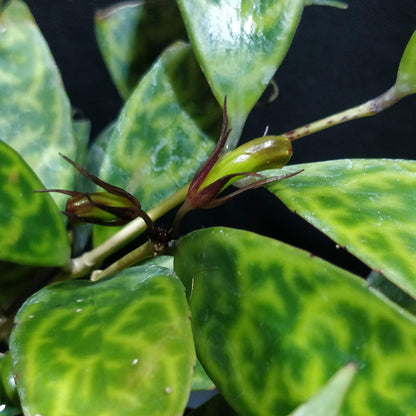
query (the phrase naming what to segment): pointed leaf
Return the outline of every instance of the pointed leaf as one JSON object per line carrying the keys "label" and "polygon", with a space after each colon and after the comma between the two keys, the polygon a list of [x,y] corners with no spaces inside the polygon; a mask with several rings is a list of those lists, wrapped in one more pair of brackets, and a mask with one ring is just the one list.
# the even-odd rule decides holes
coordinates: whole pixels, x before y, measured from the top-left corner
{"label": "pointed leaf", "polygon": [[175,262],[175,270],[185,284],[190,301],[193,330],[198,357],[212,379],[229,404],[242,416],[285,415],[307,400],[321,388],[339,368],[351,362],[356,364],[358,372],[339,416],[408,416],[416,407],[415,385],[416,381],[416,318],[392,303],[377,292],[371,293],[365,281],[308,253],[277,241],[244,231],[221,228],[211,228],[194,232],[179,240]]}
{"label": "pointed leaf", "polygon": [[70,255],[70,248],[63,219],[52,199],[48,194],[34,194],[33,190],[42,188],[42,184],[27,164],[11,147],[0,141],[0,224],[0,260],[30,265],[49,266],[57,266],[66,264]]}
{"label": "pointed leaf", "polygon": [[416,93],[416,30],[412,36],[408,43],[401,60],[399,68],[395,85],[395,89],[400,96],[404,96]]}
{"label": "pointed leaf", "polygon": [[[99,177],[105,181],[125,189],[139,200],[144,210],[148,210],[174,193],[189,182],[192,177],[208,156],[214,146],[221,124],[221,111],[212,96],[189,46],[182,43],[177,43],[165,51],[142,80],[124,107],[114,127],[113,135],[109,139]],[[94,242],[98,243],[114,233],[114,229],[109,230],[97,226],[94,232]]]}
{"label": "pointed leaf", "polygon": [[188,308],[182,284],[172,272],[164,268],[146,266],[128,269],[111,279],[95,283],[84,281],[69,281],[52,285],[43,289],[29,299],[20,310],[16,318],[16,326],[11,336],[10,349],[17,379],[17,387],[26,415],[61,416],[108,416],[116,414],[120,416],[146,415],[175,416],[183,413],[189,393],[192,370],[195,360]]}
{"label": "pointed leaf", "polygon": [[[382,274],[412,296],[416,298],[416,275],[414,271],[414,265],[416,261],[416,212],[414,208],[416,199],[415,189],[416,183],[416,161],[407,161],[380,159],[363,159],[361,160],[340,160],[291,166],[275,172],[281,173],[305,169],[304,172],[288,180],[269,185],[268,189],[281,199],[288,207],[330,237],[340,246],[347,250],[369,266]],[[267,176],[273,172],[263,172]]]}
{"label": "pointed leaf", "polygon": [[229,125],[233,129],[229,138],[229,148],[235,147],[248,114],[261,95],[281,63],[290,45],[304,6],[304,0],[277,0],[272,2],[263,0],[179,0],[178,4],[180,8],[197,58],[219,103],[223,104],[224,96],[227,96],[227,104],[229,119]]}
{"label": "pointed leaf", "polygon": [[356,373],[356,368],[354,364],[348,364],[337,372],[321,390],[309,401],[295,410],[290,416],[338,416],[347,392],[351,384]]}
{"label": "pointed leaf", "polygon": [[[60,152],[74,159],[75,145],[72,131],[71,108],[62,84],[61,78],[45,41],[34,22],[29,10],[23,2],[13,0],[0,16],[0,138],[18,151],[36,173],[43,183],[42,187],[68,189],[73,188],[73,176],[65,161],[58,157]],[[61,195],[57,194],[52,197],[60,203],[62,209],[65,198]]]}
{"label": "pointed leaf", "polygon": [[112,78],[120,94],[124,99],[128,98],[136,86],[139,79],[147,70],[165,47],[174,41],[180,39],[185,39],[186,33],[177,7],[176,2],[166,2],[162,5],[158,2],[139,1],[139,2],[122,3],[106,9],[98,11],[95,17],[95,25],[97,41]]}

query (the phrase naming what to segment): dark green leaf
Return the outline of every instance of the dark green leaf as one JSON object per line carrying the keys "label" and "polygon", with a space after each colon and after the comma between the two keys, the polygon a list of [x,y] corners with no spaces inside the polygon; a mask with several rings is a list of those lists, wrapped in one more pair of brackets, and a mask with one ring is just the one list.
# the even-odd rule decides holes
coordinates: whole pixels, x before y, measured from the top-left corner
{"label": "dark green leaf", "polygon": [[98,12],[95,17],[95,25],[97,41],[112,78],[120,94],[124,99],[128,98],[135,88],[140,78],[148,69],[165,47],[174,41],[180,39],[185,39],[186,34],[176,3],[172,1],[163,2],[155,1],[141,1],[137,2],[122,3]]}
{"label": "dark green leaf", "polygon": [[[160,58],[141,81],[125,105],[116,123],[106,148],[106,152],[99,176],[105,181],[125,189],[138,199],[145,210],[149,210],[187,184],[208,156],[214,145],[221,125],[221,117],[220,110],[212,96],[189,46],[182,43],[177,43],[165,51]],[[94,243],[99,243],[114,233],[114,228],[94,227]]]}
{"label": "dark green leaf", "polygon": [[287,180],[272,184],[267,187],[292,210],[333,239],[337,244],[350,252],[372,268],[382,274],[412,296],[416,298],[416,276],[415,272],[416,256],[416,210],[414,209],[416,201],[416,161],[377,159],[364,159],[360,160],[340,160],[291,166],[278,171],[264,172],[266,176],[285,173],[305,169],[304,172]]}
{"label": "dark green leaf", "polygon": [[66,264],[70,255],[70,248],[63,219],[49,194],[35,194],[32,190],[41,189],[42,185],[35,174],[21,157],[11,147],[0,141],[0,221],[2,225],[0,229],[0,260],[29,265],[48,266],[57,266]]}
{"label": "dark green leaf", "polygon": [[144,266],[126,270],[113,278],[95,283],[84,281],[68,281],[46,287],[30,298],[23,306],[16,317],[16,326],[11,336],[10,349],[17,378],[17,388],[27,415],[64,416],[132,416],[147,415],[174,416],[182,413],[187,401],[195,357],[188,309],[182,284],[170,270],[153,266]]}
{"label": "dark green leaf", "polygon": [[352,362],[357,366],[357,373],[339,416],[409,416],[416,407],[415,385],[416,381],[416,318],[375,291],[371,291],[365,281],[308,253],[277,241],[244,231],[221,228],[211,228],[194,232],[179,240],[175,260],[175,270],[185,284],[189,298],[195,342],[199,359],[221,393],[239,415],[256,416],[284,415],[308,400],[321,389],[340,368]]}
{"label": "dark green leaf", "polygon": [[233,130],[229,139],[229,147],[234,147],[239,139],[245,120],[280,65],[290,45],[304,6],[304,0],[278,0],[274,1],[258,0],[179,0],[178,4],[180,8],[197,58],[217,100],[221,103],[227,95],[227,106],[230,126]]}
{"label": "dark green leaf", "polygon": [[[73,159],[75,155],[75,144],[72,132],[71,107],[62,84],[62,81],[50,52],[29,11],[23,2],[13,0],[0,17],[0,137],[21,154],[44,184],[40,187],[71,189],[73,185],[73,173],[64,160],[58,156],[59,151]],[[62,209],[65,198],[59,194],[54,194],[53,197]]]}

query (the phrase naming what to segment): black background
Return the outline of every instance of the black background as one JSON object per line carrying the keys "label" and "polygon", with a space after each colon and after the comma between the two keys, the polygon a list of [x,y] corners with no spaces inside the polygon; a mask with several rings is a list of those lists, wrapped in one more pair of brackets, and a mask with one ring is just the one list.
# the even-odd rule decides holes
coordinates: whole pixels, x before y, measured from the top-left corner
{"label": "black background", "polygon": [[[246,140],[262,135],[266,125],[270,125],[270,133],[278,134],[361,103],[382,93],[394,83],[399,62],[405,46],[416,27],[416,0],[350,0],[348,10],[314,6],[306,7],[289,53],[275,77],[280,89],[279,98],[270,104],[264,102],[253,109],[242,137]],[[104,66],[94,37],[93,20],[95,10],[118,2],[108,0],[26,0],[49,44],[60,70],[72,105],[83,112],[92,122],[93,137],[116,117],[122,102],[116,91]],[[367,157],[380,157],[416,159],[416,95],[405,99],[390,109],[374,117],[353,121],[310,136],[294,143],[294,154],[291,163],[295,163],[342,158]],[[192,213],[185,223],[185,230],[198,225],[226,225],[255,231],[299,246],[362,275],[367,274],[367,269],[342,250],[336,249],[334,244],[289,211],[265,190],[255,190],[226,205],[211,212]]]}

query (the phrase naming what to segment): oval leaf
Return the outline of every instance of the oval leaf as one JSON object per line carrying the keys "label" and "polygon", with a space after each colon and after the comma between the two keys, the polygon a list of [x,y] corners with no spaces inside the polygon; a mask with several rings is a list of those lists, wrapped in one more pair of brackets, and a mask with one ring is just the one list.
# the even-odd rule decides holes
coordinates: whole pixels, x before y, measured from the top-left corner
{"label": "oval leaf", "polygon": [[[124,107],[109,139],[99,177],[105,181],[125,189],[136,197],[142,205],[143,209],[148,210],[174,193],[189,182],[192,177],[208,156],[213,147],[218,136],[221,123],[221,112],[210,91],[188,44],[177,43],[165,51],[142,80]],[[114,233],[114,229],[96,227],[94,233],[94,242],[98,243]]]}
{"label": "oval leaf", "polygon": [[[272,192],[286,205],[355,256],[372,268],[382,274],[412,296],[416,298],[416,276],[414,270],[416,259],[416,212],[415,208],[416,161],[407,161],[380,159],[363,159],[361,160],[340,160],[291,166],[275,172],[284,173],[305,169],[304,172],[287,180],[272,184],[267,188]],[[263,172],[267,176],[274,173]]]}
{"label": "oval leaf", "polygon": [[[75,154],[75,144],[72,132],[71,107],[62,84],[61,78],[45,41],[34,22],[29,10],[23,2],[13,0],[0,16],[0,137],[21,154],[38,176],[46,188],[73,189],[73,173],[64,160],[58,156],[59,151],[73,159]],[[53,198],[63,207],[65,197],[54,193]]]}
{"label": "oval leaf", "polygon": [[185,38],[186,34],[176,2],[166,2],[162,5],[158,2],[139,1],[141,2],[122,3],[106,9],[98,11],[95,17],[95,26],[97,41],[112,78],[121,96],[127,100],[140,78],[162,51],[166,47],[175,40]]}
{"label": "oval leaf", "polygon": [[198,356],[210,376],[227,401],[240,415],[263,416],[288,414],[318,391],[338,369],[353,361],[357,367],[357,373],[340,415],[345,416],[406,416],[416,409],[416,397],[414,387],[416,380],[416,319],[380,295],[371,292],[365,281],[308,253],[277,241],[244,231],[221,228],[213,228],[194,232],[179,240],[174,268],[187,287],[192,315],[192,323]]}
{"label": "oval leaf", "polygon": [[182,13],[196,56],[218,102],[222,104],[225,96],[227,96],[227,106],[230,126],[232,130],[228,145],[231,149],[236,145],[249,112],[257,101],[280,65],[290,45],[303,10],[305,0],[277,0],[272,2],[263,0],[179,0],[178,4]]}
{"label": "oval leaf", "polygon": [[11,336],[10,349],[17,379],[17,387],[26,415],[59,416],[108,416],[116,414],[120,416],[175,416],[183,413],[190,390],[190,382],[195,358],[188,309],[182,284],[168,269],[144,266],[126,270],[113,278],[102,282],[73,281],[54,284],[40,291],[29,299],[20,310],[16,318],[16,326]]}
{"label": "oval leaf", "polygon": [[11,147],[0,141],[0,224],[0,260],[29,265],[50,266],[64,265],[69,260],[70,248],[65,227],[62,216],[59,212],[50,195],[46,194],[34,194],[33,191],[43,187],[41,183],[35,174],[21,157]]}

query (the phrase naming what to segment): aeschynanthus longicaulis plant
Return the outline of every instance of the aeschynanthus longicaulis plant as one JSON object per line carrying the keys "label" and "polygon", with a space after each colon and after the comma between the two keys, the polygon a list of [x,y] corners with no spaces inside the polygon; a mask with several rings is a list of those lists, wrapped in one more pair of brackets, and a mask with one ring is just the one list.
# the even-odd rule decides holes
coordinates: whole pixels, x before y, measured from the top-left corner
{"label": "aeschynanthus longicaulis plant", "polygon": [[[257,188],[267,184],[294,176],[302,171],[271,177],[265,177],[257,172],[269,169],[280,168],[287,164],[292,155],[292,148],[291,141],[283,136],[265,136],[255,139],[240,146],[228,153],[222,154],[231,129],[227,130],[226,96],[223,107],[223,119],[221,132],[217,143],[212,153],[191,181],[186,197],[175,218],[171,234],[176,235],[183,217],[188,212],[195,209],[206,209],[216,207],[223,204],[231,199],[248,190]],[[220,196],[221,192],[233,183],[249,176],[256,180],[225,196]]]}

